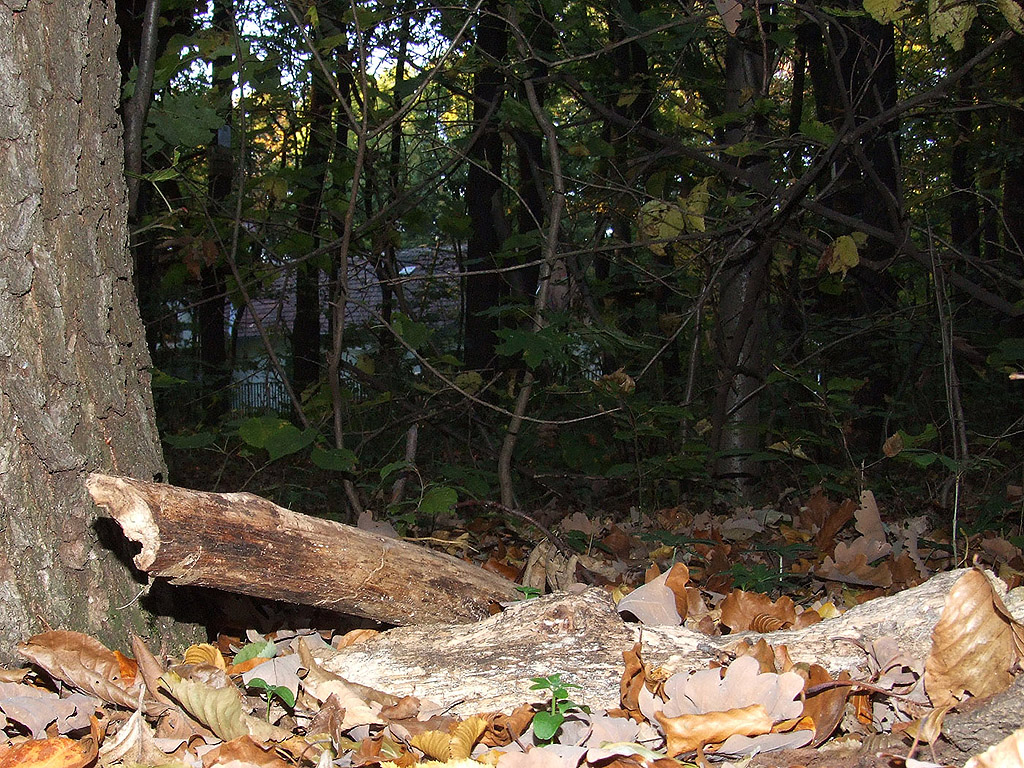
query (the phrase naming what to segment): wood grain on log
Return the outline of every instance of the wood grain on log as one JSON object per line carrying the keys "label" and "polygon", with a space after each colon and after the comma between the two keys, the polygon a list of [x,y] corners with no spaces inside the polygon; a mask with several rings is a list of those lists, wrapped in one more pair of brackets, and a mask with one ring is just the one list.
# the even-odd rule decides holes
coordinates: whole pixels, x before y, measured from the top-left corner
{"label": "wood grain on log", "polygon": [[238,593],[320,607],[398,625],[471,622],[488,615],[491,603],[516,599],[513,583],[461,560],[396,539],[372,534],[357,528],[296,513],[252,494],[198,492],[173,486],[93,473],[85,483],[95,503],[109,511],[128,538],[143,545],[133,561],[141,570],[174,583],[205,586]]}
{"label": "wood grain on log", "polygon": [[[917,587],[860,605],[839,616],[804,629],[763,634],[748,632],[716,637],[681,627],[643,627],[621,621],[608,594],[594,588],[579,594],[561,593],[511,605],[505,612],[469,626],[394,629],[363,644],[335,651],[318,651],[326,667],[349,680],[397,695],[412,694],[435,702],[462,716],[484,711],[510,711],[518,705],[544,697],[529,690],[530,678],[561,672],[564,680],[582,686],[571,698],[599,709],[618,707],[623,652],[642,640],[644,661],[669,673],[704,669],[746,639],[752,643],[763,637],[771,646],[786,645],[792,660],[818,663],[834,673],[847,670],[857,679],[868,680],[867,649],[875,639],[893,635],[908,658],[924,660],[929,650],[931,632],[941,613],[946,595],[963,570],[940,574]],[[1005,603],[1016,617],[1022,616],[1021,601],[1011,594]]]}

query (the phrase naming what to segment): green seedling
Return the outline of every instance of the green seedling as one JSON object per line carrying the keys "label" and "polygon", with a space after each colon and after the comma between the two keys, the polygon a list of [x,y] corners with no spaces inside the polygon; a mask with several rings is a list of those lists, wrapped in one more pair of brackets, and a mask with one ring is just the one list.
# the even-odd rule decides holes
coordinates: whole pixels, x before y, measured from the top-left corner
{"label": "green seedling", "polygon": [[533,722],[534,735],[538,741],[544,744],[551,744],[566,718],[566,714],[576,710],[589,714],[591,708],[578,704],[569,698],[568,689],[581,687],[572,683],[562,682],[560,672],[544,677],[531,678],[533,684],[530,690],[549,690],[551,694],[550,708],[537,713],[534,717]]}
{"label": "green seedling", "polygon": [[290,709],[294,708],[296,699],[292,691],[286,686],[280,686],[272,685],[260,678],[252,678],[247,685],[251,688],[262,690],[266,692],[267,700],[267,720],[270,720],[271,705],[274,695],[278,698]]}
{"label": "green seedling", "polygon": [[[516,591],[520,593],[522,600],[526,600],[539,597],[541,593],[540,589],[533,587],[520,585],[516,587]],[[542,678],[534,678],[535,681]]]}

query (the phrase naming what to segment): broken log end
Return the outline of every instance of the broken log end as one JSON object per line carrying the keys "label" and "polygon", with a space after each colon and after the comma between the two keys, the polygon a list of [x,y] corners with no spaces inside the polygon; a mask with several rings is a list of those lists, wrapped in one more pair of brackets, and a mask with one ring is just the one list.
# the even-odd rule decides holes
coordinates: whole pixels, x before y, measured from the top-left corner
{"label": "broken log end", "polygon": [[140,544],[143,548],[133,559],[137,567],[144,571],[154,563],[160,544],[159,528],[155,520],[149,499],[127,479],[98,473],[91,473],[85,481],[86,487],[96,505],[102,508],[116,520],[127,538]]}

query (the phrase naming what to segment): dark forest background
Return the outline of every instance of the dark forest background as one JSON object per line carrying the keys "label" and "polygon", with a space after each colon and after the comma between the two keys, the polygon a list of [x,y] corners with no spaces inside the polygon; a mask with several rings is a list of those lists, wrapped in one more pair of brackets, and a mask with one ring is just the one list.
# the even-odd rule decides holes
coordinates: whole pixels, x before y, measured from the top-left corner
{"label": "dark forest background", "polygon": [[800,1],[521,0],[439,5],[409,2],[119,1],[126,154],[137,290],[154,364],[154,392],[172,483],[200,488],[253,491],[302,511],[349,520],[365,508],[407,523],[477,498],[518,508],[650,510],[696,496],[758,503],[818,485],[851,494],[866,487],[890,498],[890,507],[1018,520],[1024,384],[1009,377],[1024,366],[1024,45],[1020,4],[943,0]]}

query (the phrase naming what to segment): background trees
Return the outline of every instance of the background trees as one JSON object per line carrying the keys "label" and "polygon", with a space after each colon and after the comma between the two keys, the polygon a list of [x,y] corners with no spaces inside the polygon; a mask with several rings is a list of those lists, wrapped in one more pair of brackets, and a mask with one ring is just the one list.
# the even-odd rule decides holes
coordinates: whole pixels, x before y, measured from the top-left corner
{"label": "background trees", "polygon": [[[343,514],[365,506],[448,505],[458,494],[537,503],[544,498],[645,505],[674,502],[688,486],[771,491],[773,483],[900,483],[908,466],[939,491],[970,478],[977,488],[1012,477],[1020,461],[1002,450],[1020,415],[1006,372],[1020,363],[1020,105],[1007,78],[1019,43],[1017,10],[886,2],[824,6],[803,2],[482,2],[458,7],[375,2],[165,8],[164,27],[181,30],[160,44],[146,139],[136,257],[153,276],[147,315],[160,376],[158,398],[174,472],[200,472],[196,484],[256,485],[282,502]],[[226,146],[215,93],[231,77],[230,190],[209,148]],[[224,346],[223,377],[212,386],[199,367],[205,339]],[[126,93],[136,78],[125,60]]]}

